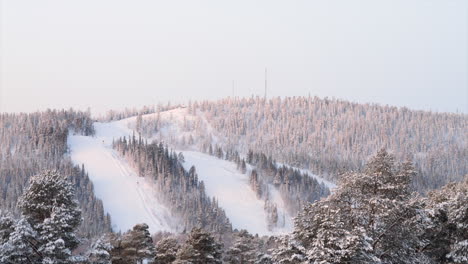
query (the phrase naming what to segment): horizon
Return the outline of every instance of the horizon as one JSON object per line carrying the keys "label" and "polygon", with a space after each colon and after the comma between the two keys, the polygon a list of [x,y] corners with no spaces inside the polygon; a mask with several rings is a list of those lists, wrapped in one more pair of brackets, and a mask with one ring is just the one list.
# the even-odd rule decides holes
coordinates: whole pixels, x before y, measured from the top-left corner
{"label": "horizon", "polygon": [[[228,96],[221,98],[214,99],[188,100],[183,102],[173,101],[158,102],[153,104],[135,105],[123,106],[119,108],[110,108],[103,111],[97,111],[91,107],[79,108],[72,107],[54,108],[47,108],[28,111],[7,112],[5,111],[0,112],[0,114],[11,114],[43,112],[50,110],[53,111],[66,111],[70,109],[85,112],[89,110],[93,118],[101,118],[106,116],[110,111],[122,112],[126,110],[134,110],[138,111],[143,109],[145,107],[155,107],[169,105],[174,108],[187,107],[189,103],[200,103],[204,101],[213,102],[229,99],[237,100],[241,99],[258,98],[262,99],[264,97],[260,95],[253,95],[249,96],[236,96],[234,97]],[[367,105],[383,107],[397,108],[398,110],[405,109],[412,111],[420,111],[435,114],[444,114],[467,115],[468,113],[459,111],[454,112],[446,111],[439,111],[428,109],[417,109],[406,106],[393,105],[375,102],[362,102],[354,101],[343,98],[325,96],[324,98],[316,95],[299,95],[297,96],[277,96],[267,97],[268,100],[280,98],[282,101],[286,98],[300,97],[305,98],[312,98],[316,97],[320,100],[334,100],[348,102],[352,104]]]}

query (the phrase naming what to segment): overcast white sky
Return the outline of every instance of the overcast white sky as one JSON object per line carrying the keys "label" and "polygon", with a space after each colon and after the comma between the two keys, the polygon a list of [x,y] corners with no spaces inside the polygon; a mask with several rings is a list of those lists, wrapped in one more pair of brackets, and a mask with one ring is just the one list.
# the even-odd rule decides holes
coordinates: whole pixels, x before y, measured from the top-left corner
{"label": "overcast white sky", "polygon": [[372,0],[242,1],[192,1],[120,1],[114,0],[46,1],[0,0],[1,14],[0,41],[0,105],[1,111],[29,111],[48,108],[91,108],[98,113],[110,108],[129,107],[168,101],[181,102],[191,99],[214,99],[230,96],[232,92],[232,81],[236,80],[235,96],[263,95],[264,69],[268,68],[269,96],[313,95],[335,97],[361,102],[374,102],[437,111],[468,112],[468,0]]}

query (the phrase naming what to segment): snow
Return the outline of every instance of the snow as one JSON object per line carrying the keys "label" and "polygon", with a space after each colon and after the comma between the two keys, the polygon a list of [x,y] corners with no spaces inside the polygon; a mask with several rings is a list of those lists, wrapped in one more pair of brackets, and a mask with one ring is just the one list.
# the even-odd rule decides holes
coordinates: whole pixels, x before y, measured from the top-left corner
{"label": "snow", "polygon": [[[103,201],[104,209],[111,215],[114,231],[125,231],[140,223],[147,223],[152,233],[159,231],[175,231],[176,219],[171,219],[169,210],[158,202],[150,182],[138,176],[135,172],[112,148],[112,141],[121,137],[128,137],[133,135],[137,117],[131,117],[122,120],[106,123],[95,122],[96,136],[90,137],[70,134],[68,140],[72,161],[79,165],[84,164],[94,185],[96,196]],[[269,189],[272,202],[277,205],[280,220],[285,219],[284,227],[268,230],[267,217],[264,207],[264,201],[258,198],[250,186],[248,180],[248,174],[243,174],[237,170],[235,163],[217,158],[200,152],[183,150],[183,154],[185,158],[184,168],[188,171],[193,164],[200,180],[204,182],[207,195],[217,199],[220,207],[224,209],[234,228],[247,230],[252,233],[263,235],[281,234],[293,230],[292,217],[287,214],[279,191],[272,185]],[[192,125],[200,121],[207,133],[211,134],[213,130],[208,121],[201,114],[195,115],[189,114],[187,108],[178,108],[159,113],[161,129],[146,140],[163,140],[170,144],[174,138],[191,135],[193,131],[184,127],[187,121]],[[143,119],[156,121],[158,113],[142,115]],[[213,141],[220,140],[213,135]]]}
{"label": "snow", "polygon": [[95,123],[96,134],[95,137],[89,137],[70,134],[68,138],[71,160],[78,165],[84,164],[94,185],[95,195],[103,201],[104,210],[111,215],[111,219],[114,231],[127,231],[137,224],[142,223],[148,224],[151,233],[158,231],[172,231],[170,223],[174,223],[167,208],[161,205],[157,200],[150,182],[138,176],[132,168],[123,160],[118,155],[112,148],[112,140],[119,137],[132,135],[132,131],[126,127],[127,120],[108,123]]}
{"label": "snow", "polygon": [[270,235],[274,233],[282,233],[282,230],[273,230],[273,232],[268,230],[266,220],[267,216],[264,209],[264,202],[256,197],[256,195],[249,185],[248,180],[248,175],[240,173],[237,169],[235,164],[209,155],[194,151],[182,151],[185,159],[183,165],[186,170],[189,170],[191,166],[195,166],[199,180],[203,181],[208,195],[217,199],[220,206],[224,209],[234,228],[241,229],[245,229],[252,233],[262,235]]}

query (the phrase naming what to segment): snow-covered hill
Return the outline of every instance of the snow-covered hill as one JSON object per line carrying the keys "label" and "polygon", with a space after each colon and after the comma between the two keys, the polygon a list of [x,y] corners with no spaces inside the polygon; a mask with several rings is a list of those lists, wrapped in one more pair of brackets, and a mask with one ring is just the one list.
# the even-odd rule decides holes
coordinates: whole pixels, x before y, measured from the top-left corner
{"label": "snow-covered hill", "polygon": [[132,131],[124,127],[122,122],[113,122],[111,123],[95,123],[96,134],[95,137],[89,137],[70,134],[68,140],[71,158],[73,162],[79,165],[84,164],[94,185],[95,192],[96,196],[102,200],[105,211],[111,215],[111,217],[114,231],[125,231],[132,228],[135,224],[142,223],[148,223],[151,232],[162,231],[169,231],[173,229],[169,223],[174,223],[174,219],[171,218],[167,209],[158,202],[151,186],[151,183],[142,178],[137,176],[133,169],[124,161],[123,161],[112,148],[112,139],[118,137],[131,135]]}
{"label": "snow-covered hill", "polygon": [[[174,149],[181,149],[181,143],[189,140],[194,140],[196,144],[186,144],[182,151],[185,157],[184,169],[189,170],[191,166],[195,166],[199,179],[204,182],[207,195],[216,198],[220,206],[224,209],[234,228],[247,230],[252,233],[263,235],[292,231],[292,216],[287,214],[279,191],[272,184],[269,188],[270,202],[276,204],[278,211],[279,221],[282,227],[268,230],[267,215],[264,205],[265,201],[258,198],[249,184],[248,174],[242,174],[237,168],[235,163],[217,158],[197,151],[196,145],[197,141],[209,139],[212,144],[225,140],[221,135],[216,135],[205,117],[202,113],[193,114],[189,112],[188,108],[177,108],[166,112],[144,115],[140,118],[147,127],[140,128],[143,135],[148,141],[155,140],[163,141]],[[145,222],[149,224],[151,232],[163,230],[176,230],[177,220],[170,217],[169,210],[158,202],[150,182],[138,177],[134,171],[125,161],[121,159],[111,146],[113,139],[132,136],[138,125],[138,117],[132,117],[122,120],[105,123],[95,123],[96,135],[92,137],[69,135],[69,145],[73,162],[77,164],[84,164],[94,184],[96,195],[103,200],[105,210],[110,213],[115,229],[124,231],[132,227],[135,223]],[[152,131],[151,124],[158,124]],[[326,182],[330,186],[334,184]]]}

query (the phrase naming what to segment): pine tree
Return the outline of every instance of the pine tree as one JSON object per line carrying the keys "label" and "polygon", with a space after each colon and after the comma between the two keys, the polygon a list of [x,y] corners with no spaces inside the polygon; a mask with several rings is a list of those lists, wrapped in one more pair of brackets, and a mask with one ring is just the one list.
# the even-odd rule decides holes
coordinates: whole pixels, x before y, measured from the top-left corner
{"label": "pine tree", "polygon": [[133,229],[130,233],[132,240],[132,244],[136,249],[136,257],[138,263],[143,263],[143,260],[148,259],[154,259],[155,250],[149,229],[148,224],[138,224],[140,225],[135,225]]}
{"label": "pine tree", "polygon": [[37,250],[41,260],[45,263],[67,263],[68,259],[71,255],[71,251],[77,246],[79,242],[77,237],[74,232],[81,222],[81,212],[75,199],[74,195],[74,191],[71,183],[54,171],[46,171],[33,177],[32,177],[28,188],[20,199],[18,204],[25,218],[38,235]]}
{"label": "pine tree", "polygon": [[426,224],[426,229],[421,239],[428,242],[424,247],[424,252],[434,260],[441,263],[468,263],[468,175],[466,175],[464,181],[457,183],[450,183],[440,189],[429,193],[427,198],[424,199],[425,206],[429,216],[429,223]]}
{"label": "pine tree", "polygon": [[0,217],[0,245],[1,245],[7,242],[11,233],[14,231],[14,221],[11,215],[8,215]]}
{"label": "pine tree", "polygon": [[297,217],[295,222],[294,239],[307,249],[307,259],[312,262],[331,263],[343,262],[348,263],[375,263],[381,261],[387,263],[423,263],[429,261],[419,250],[422,244],[418,237],[424,230],[419,220],[425,216],[420,214],[422,207],[416,199],[412,199],[408,192],[412,168],[407,164],[399,172],[394,163],[394,157],[382,149],[370,160],[363,173],[348,173],[342,176],[342,180],[339,187],[327,198],[306,207],[304,211]]}
{"label": "pine tree", "polygon": [[4,243],[0,245],[0,263],[34,263],[38,261],[38,257],[35,251],[35,245],[37,241],[37,234],[32,228],[26,220],[22,217],[17,223],[14,228],[14,231],[9,235],[9,239]]}
{"label": "pine tree", "polygon": [[112,249],[112,247],[110,243],[105,241],[106,240],[102,237],[95,242],[94,242],[91,248],[87,254],[89,263],[92,264],[110,264],[111,262],[111,257],[110,253]]}
{"label": "pine tree", "polygon": [[177,257],[177,252],[179,251],[180,247],[179,243],[173,238],[169,237],[161,240],[156,244],[156,247],[155,262],[161,264],[169,264],[175,261]]}
{"label": "pine tree", "polygon": [[198,228],[194,228],[191,232],[188,239],[185,244],[181,249],[178,254],[175,263],[182,263],[205,264],[218,264],[222,263],[221,258],[221,245],[216,242],[212,235]]}
{"label": "pine tree", "polygon": [[273,263],[284,264],[299,264],[304,263],[306,259],[305,250],[303,246],[295,240],[287,236],[278,238],[278,246],[272,250],[272,259]]}
{"label": "pine tree", "polygon": [[133,229],[126,233],[121,237],[117,236],[112,239],[111,244],[113,248],[111,253],[112,257],[112,263],[120,263],[124,264],[129,263],[143,263],[144,260],[153,260],[155,252],[153,243],[152,239],[148,230],[148,225],[144,224],[138,224],[133,227]]}
{"label": "pine tree", "polygon": [[254,263],[257,257],[257,252],[259,249],[258,244],[255,240],[254,236],[250,234],[246,230],[242,230],[234,234],[234,243],[227,251],[224,260],[226,263],[235,264],[241,264]]}

